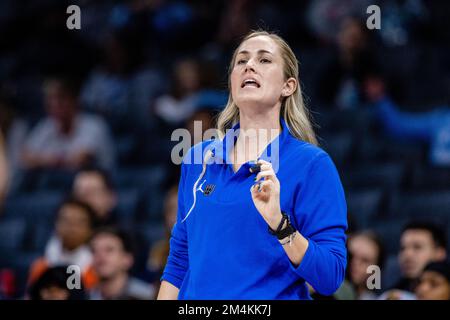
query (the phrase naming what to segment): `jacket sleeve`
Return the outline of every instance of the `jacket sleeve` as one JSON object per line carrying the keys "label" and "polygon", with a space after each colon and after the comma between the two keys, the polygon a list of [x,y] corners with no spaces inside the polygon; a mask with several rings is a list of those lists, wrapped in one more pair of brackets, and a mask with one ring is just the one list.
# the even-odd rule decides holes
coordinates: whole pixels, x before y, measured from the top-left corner
{"label": "jacket sleeve", "polygon": [[181,222],[185,214],[184,194],[186,169],[183,162],[181,169],[181,174],[178,191],[178,198],[177,221],[174,226],[171,233],[169,256],[161,279],[171,283],[178,288],[180,288],[188,268],[189,263],[188,258],[188,248],[186,224]]}
{"label": "jacket sleeve", "polygon": [[346,245],[347,211],[344,192],[338,173],[330,157],[325,153],[320,153],[310,162],[304,184],[296,194],[294,213],[299,226],[299,231],[308,241],[308,248],[299,266],[290,265],[298,275],[307,282],[319,293],[323,295],[331,295],[339,288],[344,278],[347,260]]}

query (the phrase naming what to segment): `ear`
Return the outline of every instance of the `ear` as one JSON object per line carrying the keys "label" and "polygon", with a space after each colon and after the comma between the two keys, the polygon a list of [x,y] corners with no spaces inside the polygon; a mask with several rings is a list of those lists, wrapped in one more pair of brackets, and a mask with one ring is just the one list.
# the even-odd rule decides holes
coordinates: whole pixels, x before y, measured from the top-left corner
{"label": "ear", "polygon": [[134,262],[134,258],[132,254],[127,253],[126,256],[126,258],[124,259],[127,270],[131,269],[133,266]]}
{"label": "ear", "polygon": [[113,192],[111,195],[111,207],[113,208],[117,206],[118,202],[118,198],[117,193]]}
{"label": "ear", "polygon": [[441,261],[446,259],[447,258],[447,254],[445,249],[441,247],[439,247],[438,249],[437,247],[436,256],[436,260]]}
{"label": "ear", "polygon": [[283,86],[283,88],[281,94],[282,97],[287,97],[293,94],[295,91],[297,87],[297,81],[295,78],[291,77],[288,79],[287,79]]}

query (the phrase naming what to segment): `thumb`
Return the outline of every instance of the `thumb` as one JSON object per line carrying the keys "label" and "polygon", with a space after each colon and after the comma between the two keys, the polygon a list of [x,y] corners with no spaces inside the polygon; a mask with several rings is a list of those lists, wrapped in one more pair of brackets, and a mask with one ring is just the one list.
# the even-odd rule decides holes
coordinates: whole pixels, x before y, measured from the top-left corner
{"label": "thumb", "polygon": [[252,185],[250,189],[251,194],[253,198],[257,197],[259,194],[260,183],[256,183]]}

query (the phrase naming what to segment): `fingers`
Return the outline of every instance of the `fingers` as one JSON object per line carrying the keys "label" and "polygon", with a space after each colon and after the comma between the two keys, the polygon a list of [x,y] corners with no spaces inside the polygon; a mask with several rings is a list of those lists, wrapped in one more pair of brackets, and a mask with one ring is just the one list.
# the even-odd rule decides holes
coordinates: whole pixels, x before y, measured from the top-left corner
{"label": "fingers", "polygon": [[[259,181],[260,180],[263,178],[268,178],[274,177],[274,175],[275,175],[273,171],[274,170],[268,169],[264,171],[262,171],[255,177],[255,181]],[[266,180],[268,179],[264,179]]]}
{"label": "fingers", "polygon": [[270,180],[268,180],[261,182],[259,185],[259,192],[263,191],[264,192],[269,191],[274,184],[274,182]]}
{"label": "fingers", "polygon": [[260,167],[260,172],[256,176],[254,180],[255,184],[250,189],[253,196],[257,197],[261,194],[265,194],[273,189],[279,183],[271,163],[261,159],[256,162]]}
{"label": "fingers", "polygon": [[258,160],[258,162],[261,166],[261,170],[260,171],[255,178],[255,181],[258,181],[262,179],[263,178],[266,180],[271,180],[276,181],[276,176],[271,164],[271,163],[261,159],[262,160]]}
{"label": "fingers", "polygon": [[263,159],[259,159],[258,158],[257,163],[263,164],[267,164],[271,165],[271,163]]}
{"label": "fingers", "polygon": [[260,182],[253,185],[252,186],[250,190],[253,195],[257,195],[259,193],[264,192],[262,193],[269,192],[274,185],[274,182],[270,180],[266,180],[261,182]]}

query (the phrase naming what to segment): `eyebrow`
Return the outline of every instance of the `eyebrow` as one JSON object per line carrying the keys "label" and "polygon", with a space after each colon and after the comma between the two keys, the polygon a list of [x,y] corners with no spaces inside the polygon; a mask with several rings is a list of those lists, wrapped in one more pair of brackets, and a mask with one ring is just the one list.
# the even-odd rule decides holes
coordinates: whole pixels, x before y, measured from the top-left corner
{"label": "eyebrow", "polygon": [[[261,49],[256,52],[259,54],[267,53],[269,54],[273,54],[273,53],[267,50]],[[246,50],[243,50],[237,53],[239,54],[236,55],[243,54],[249,54],[250,52]]]}

